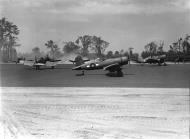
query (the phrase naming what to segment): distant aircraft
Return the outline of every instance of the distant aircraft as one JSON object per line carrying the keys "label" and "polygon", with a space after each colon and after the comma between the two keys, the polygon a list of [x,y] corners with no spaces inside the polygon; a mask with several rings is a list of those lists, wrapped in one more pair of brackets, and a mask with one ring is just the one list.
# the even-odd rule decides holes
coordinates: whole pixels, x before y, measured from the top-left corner
{"label": "distant aircraft", "polygon": [[159,66],[163,65],[166,66],[165,59],[166,59],[166,55],[161,55],[157,56],[151,56],[153,57],[150,56],[144,59],[140,58],[136,60],[137,59],[131,59],[131,61],[135,61],[133,62],[144,64],[144,63],[153,64],[158,64]]}
{"label": "distant aircraft", "polygon": [[185,63],[185,57],[180,56],[176,56],[178,57],[174,59],[175,64],[178,63],[179,64],[181,62]]}
{"label": "distant aircraft", "polygon": [[48,58],[47,60],[47,58],[45,59],[42,58],[39,60],[34,59],[36,60],[26,60],[24,61],[24,65],[30,66],[31,67],[35,67],[36,70],[39,70],[41,66],[44,66],[51,67],[53,70],[54,68],[58,63],[58,62],[62,60],[53,60]]}
{"label": "distant aircraft", "polygon": [[107,59],[102,59],[98,58],[94,60],[86,60],[86,61],[79,57],[76,57],[74,61],[71,60],[69,61],[75,63],[75,67],[71,69],[74,70],[81,70],[82,72],[81,76],[82,75],[84,75],[84,71],[87,70],[96,70],[101,69],[109,71],[111,73],[116,73],[118,77],[119,76],[123,76],[123,74],[121,66],[128,64],[129,59],[126,57],[113,58]]}

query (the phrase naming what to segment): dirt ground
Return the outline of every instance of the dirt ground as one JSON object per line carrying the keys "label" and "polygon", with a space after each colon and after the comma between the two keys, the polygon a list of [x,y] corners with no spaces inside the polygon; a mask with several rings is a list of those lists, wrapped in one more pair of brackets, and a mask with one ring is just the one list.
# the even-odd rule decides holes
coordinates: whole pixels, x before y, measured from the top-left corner
{"label": "dirt ground", "polygon": [[48,88],[42,87],[23,87],[19,88],[11,87],[6,88],[1,88],[2,94],[2,116],[2,130],[1,135],[2,139],[23,139],[27,138],[36,139],[189,139],[189,102],[190,104],[189,95],[189,89],[175,88],[62,88],[52,87]]}

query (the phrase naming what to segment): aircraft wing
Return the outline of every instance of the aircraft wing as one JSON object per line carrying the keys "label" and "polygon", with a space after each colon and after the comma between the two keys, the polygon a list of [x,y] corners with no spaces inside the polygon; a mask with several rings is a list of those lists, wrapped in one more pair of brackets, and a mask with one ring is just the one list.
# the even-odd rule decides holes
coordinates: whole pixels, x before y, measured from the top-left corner
{"label": "aircraft wing", "polygon": [[112,71],[119,69],[121,66],[120,67],[119,63],[116,63],[109,65],[103,68],[103,70],[107,70]]}
{"label": "aircraft wing", "polygon": [[70,60],[69,61],[73,63],[77,61]]}
{"label": "aircraft wing", "polygon": [[45,65],[48,67],[56,66],[60,60],[59,61],[51,62],[52,61],[47,61]]}
{"label": "aircraft wing", "polygon": [[73,70],[81,70],[81,66],[77,66],[73,68],[71,69]]}
{"label": "aircraft wing", "polygon": [[30,60],[28,61],[29,60],[25,61],[24,60],[24,65],[29,66],[34,66],[35,62]]}
{"label": "aircraft wing", "polygon": [[[75,63],[77,62],[73,60],[69,60],[70,62]],[[83,60],[83,62],[91,61],[88,59],[87,60]]]}
{"label": "aircraft wing", "polygon": [[50,60],[50,62],[57,62],[62,60]]}
{"label": "aircraft wing", "polygon": [[43,63],[34,63],[34,66],[42,66],[46,64]]}

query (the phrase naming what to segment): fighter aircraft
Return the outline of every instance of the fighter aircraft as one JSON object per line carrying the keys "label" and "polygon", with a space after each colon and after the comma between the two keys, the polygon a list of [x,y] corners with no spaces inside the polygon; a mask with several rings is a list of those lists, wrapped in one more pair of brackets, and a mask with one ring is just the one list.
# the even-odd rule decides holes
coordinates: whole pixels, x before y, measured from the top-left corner
{"label": "fighter aircraft", "polygon": [[142,64],[146,63],[151,64],[158,64],[159,66],[163,65],[166,66],[165,59],[166,59],[166,55],[161,55],[157,56],[150,56],[144,59],[140,58],[136,60],[137,59],[130,59],[131,61]]}
{"label": "fighter aircraft", "polygon": [[98,58],[94,60],[91,60],[85,61],[81,58],[80,57],[76,57],[74,61],[72,60],[73,61],[69,60],[74,63],[75,63],[75,67],[71,69],[74,70],[81,70],[82,72],[81,76],[82,75],[84,75],[84,71],[87,70],[96,70],[101,69],[109,71],[111,73],[116,73],[116,75],[121,77],[122,76],[123,76],[122,68],[120,68],[124,65],[128,64],[129,59],[126,57],[113,58],[107,59],[102,59]]}
{"label": "fighter aircraft", "polygon": [[60,60],[55,60],[47,58],[43,59],[45,58],[42,58],[38,60],[35,58],[35,60],[26,60],[24,61],[24,65],[30,66],[31,67],[35,67],[36,70],[39,70],[41,66],[45,66],[50,67],[53,69],[54,69],[56,65],[57,65],[59,61],[62,61]]}

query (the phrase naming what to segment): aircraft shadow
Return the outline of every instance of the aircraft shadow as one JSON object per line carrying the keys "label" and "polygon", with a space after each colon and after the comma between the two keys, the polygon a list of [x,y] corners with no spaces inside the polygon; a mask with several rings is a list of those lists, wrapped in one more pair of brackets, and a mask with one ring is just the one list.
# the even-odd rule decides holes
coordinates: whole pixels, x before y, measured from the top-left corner
{"label": "aircraft shadow", "polygon": [[[68,69],[72,69],[70,68],[59,68],[57,67],[53,68],[49,67],[51,68],[41,68],[36,71],[41,70],[59,70]],[[31,70],[37,70],[34,68],[26,68],[24,69]]]}
{"label": "aircraft shadow", "polygon": [[[24,68],[27,70],[34,70],[35,71],[46,70],[45,68],[36,69],[34,68]],[[48,68],[49,71],[51,68]]]}
{"label": "aircraft shadow", "polygon": [[57,67],[54,69],[70,69],[72,68],[61,67]]}
{"label": "aircraft shadow", "polygon": [[131,75],[136,75],[131,73],[127,74],[125,74],[127,73],[123,74],[123,76],[119,76],[115,73],[107,73],[105,74],[83,74],[85,75],[81,74],[76,74],[76,76],[97,76],[98,75],[105,76],[105,75],[109,77],[121,77]]}
{"label": "aircraft shadow", "polygon": [[111,77],[122,77],[130,75],[136,75],[131,73],[127,74],[127,73],[121,75],[117,75],[117,73],[109,73],[105,74],[106,76]]}
{"label": "aircraft shadow", "polygon": [[139,64],[135,66],[149,67],[164,67],[169,65],[163,65],[151,64],[145,64],[143,65]]}
{"label": "aircraft shadow", "polygon": [[84,74],[74,74],[77,76],[84,76]]}

